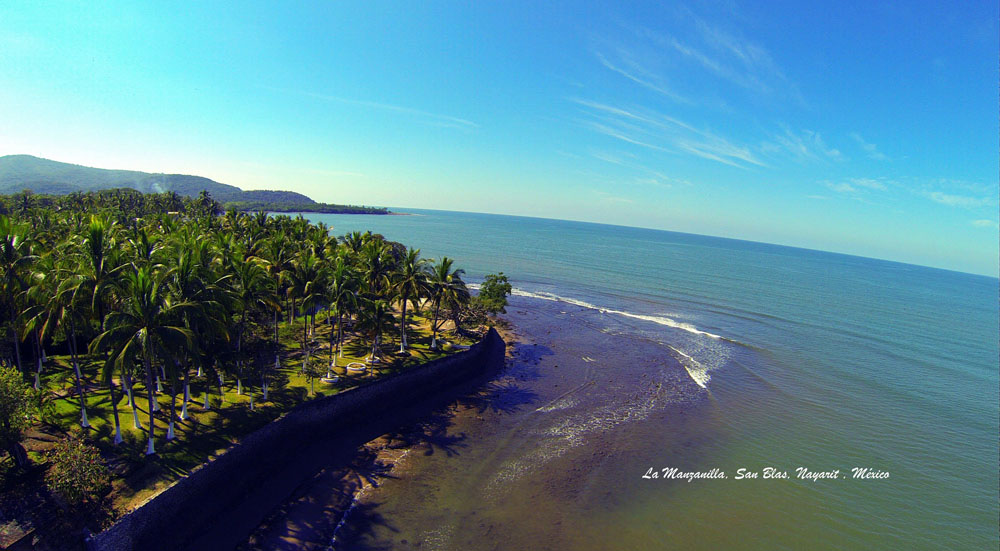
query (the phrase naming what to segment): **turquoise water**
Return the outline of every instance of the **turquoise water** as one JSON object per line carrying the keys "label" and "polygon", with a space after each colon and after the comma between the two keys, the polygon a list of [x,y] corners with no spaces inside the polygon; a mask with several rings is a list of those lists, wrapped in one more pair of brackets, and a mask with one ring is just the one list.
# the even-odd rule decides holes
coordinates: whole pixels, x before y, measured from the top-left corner
{"label": "turquoise water", "polygon": [[[311,215],[333,227],[336,234],[368,229],[421,249],[424,257],[452,256],[474,282],[489,272],[505,271],[516,288],[510,318],[549,352],[528,372],[507,374],[524,399],[520,407],[487,413],[483,426],[465,427],[464,452],[414,459],[410,479],[384,485],[381,514],[392,526],[371,529],[356,543],[404,548],[398,534],[409,534],[408,543],[434,535],[437,549],[517,548],[543,537],[572,548],[915,549],[995,549],[998,544],[998,417],[998,279],[870,259],[749,242],[642,229],[530,218],[413,210],[415,216]],[[701,471],[719,468],[727,479],[664,483],[641,478],[649,466]],[[769,466],[789,473],[790,480],[734,480],[739,468],[757,472]],[[456,527],[441,510],[459,509],[492,521]],[[839,479],[811,481],[795,478],[797,466],[814,471],[841,470]],[[853,466],[890,473],[888,479],[851,479]],[[525,520],[516,499],[491,499],[499,494],[529,499],[536,514]],[[632,401],[654,379],[652,400]],[[530,461],[533,466],[509,477],[512,466]],[[587,472],[567,479],[566,472],[582,465]],[[469,484],[468,471],[480,480],[506,483]],[[538,493],[558,480],[558,490]]]}

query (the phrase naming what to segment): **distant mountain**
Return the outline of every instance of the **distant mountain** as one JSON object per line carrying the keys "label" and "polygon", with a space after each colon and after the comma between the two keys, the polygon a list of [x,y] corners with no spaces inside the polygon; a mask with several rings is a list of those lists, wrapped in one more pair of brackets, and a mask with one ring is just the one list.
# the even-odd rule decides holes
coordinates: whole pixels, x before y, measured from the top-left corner
{"label": "distant mountain", "polygon": [[171,191],[183,196],[195,197],[203,190],[207,190],[213,198],[222,203],[236,202],[262,204],[316,205],[316,201],[297,192],[258,190],[246,191],[199,176],[172,174],[155,174],[136,171],[100,169],[59,162],[27,155],[9,155],[0,157],[0,194],[12,194],[28,189],[40,194],[66,194],[78,191],[92,191],[117,188],[131,188],[147,193],[159,193]]}

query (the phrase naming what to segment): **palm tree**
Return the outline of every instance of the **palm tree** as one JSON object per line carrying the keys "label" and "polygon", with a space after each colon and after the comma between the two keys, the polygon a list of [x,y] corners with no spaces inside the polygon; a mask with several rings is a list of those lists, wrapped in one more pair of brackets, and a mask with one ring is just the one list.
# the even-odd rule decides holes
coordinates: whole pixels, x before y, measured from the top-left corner
{"label": "palm tree", "polygon": [[244,335],[249,321],[254,311],[273,309],[277,306],[272,294],[271,282],[265,270],[255,262],[237,258],[232,262],[233,276],[229,281],[230,285],[230,291],[235,307],[233,313],[239,313],[239,321],[236,325],[236,352],[238,367],[237,383],[240,390],[242,386],[243,348]]}
{"label": "palm tree", "polygon": [[390,276],[392,272],[395,259],[392,255],[391,248],[385,242],[378,239],[370,239],[365,245],[361,252],[361,266],[366,292],[372,297],[383,298],[391,283]]}
{"label": "palm tree", "polygon": [[452,269],[453,260],[444,256],[439,263],[432,268],[430,279],[432,308],[434,312],[432,326],[432,349],[437,349],[437,339],[439,315],[441,307],[453,307],[469,299],[469,292],[461,277],[465,274],[463,269]]}
{"label": "palm tree", "polygon": [[394,279],[394,289],[401,306],[400,333],[400,353],[404,353],[407,347],[406,328],[407,303],[413,299],[415,307],[421,297],[427,293],[428,285],[427,260],[419,258],[420,250],[410,248],[400,263]]}
{"label": "palm tree", "polygon": [[[220,337],[224,341],[228,341],[228,334],[225,321],[226,314],[223,302],[227,302],[228,297],[224,288],[229,276],[218,277],[212,267],[211,254],[204,240],[200,240],[194,235],[184,235],[176,243],[176,260],[167,273],[171,296],[178,301],[195,303],[198,308],[189,310],[183,314],[183,325],[199,338],[196,342],[197,348],[187,359],[199,365],[199,376],[201,367],[205,364],[202,351],[213,349],[206,344],[213,337]],[[188,419],[187,405],[190,400],[190,364],[182,359],[183,389],[182,420]]]}
{"label": "palm tree", "polygon": [[82,256],[85,279],[81,283],[89,298],[91,311],[97,314],[99,325],[103,331],[108,299],[114,288],[114,275],[122,266],[118,261],[116,251],[116,241],[113,236],[113,223],[105,216],[93,215],[83,237],[82,250]]}
{"label": "palm tree", "polygon": [[[278,231],[264,246],[261,259],[267,272],[273,283],[274,289],[278,296],[287,295],[286,291],[287,287],[286,282],[289,273],[293,267],[293,254],[286,235],[283,231]],[[278,345],[279,336],[278,331],[278,317],[281,310],[280,303],[276,302],[273,314],[274,318],[274,345]]]}
{"label": "palm tree", "polygon": [[307,333],[309,321],[308,310],[318,305],[322,297],[321,265],[317,257],[310,250],[306,250],[297,257],[290,275],[290,291],[292,299],[292,316],[295,316],[295,303],[296,297],[300,297],[302,301],[301,312],[304,318],[302,347],[305,351],[307,347]]}
{"label": "palm tree", "polygon": [[74,372],[81,414],[81,426],[87,429],[90,425],[87,416],[84,389],[79,365],[80,356],[77,337],[81,329],[85,328],[87,323],[86,310],[87,300],[85,299],[86,289],[84,285],[86,278],[82,273],[79,264],[72,255],[64,255],[64,262],[54,267],[60,280],[53,299],[48,303],[49,311],[46,321],[46,326],[51,322],[60,325],[66,337]]}
{"label": "palm tree", "polygon": [[371,233],[363,234],[360,232],[356,231],[343,236],[342,240],[347,247],[356,255],[359,255],[366,241],[367,237],[370,237]]}
{"label": "palm tree", "polygon": [[[20,345],[21,339],[18,332],[17,320],[19,307],[17,300],[26,285],[26,278],[30,266],[39,258],[32,253],[31,241],[28,237],[27,227],[16,223],[7,216],[0,215],[0,299],[7,311],[9,324],[9,336],[13,342],[17,367],[24,372],[21,362]],[[29,200],[26,193],[24,199]]]}
{"label": "palm tree", "polygon": [[371,342],[371,350],[369,362],[374,363],[378,361],[380,354],[380,349],[381,335],[394,324],[394,319],[391,313],[388,301],[381,299],[366,299],[363,304],[359,321],[359,329],[369,335]]}
{"label": "palm tree", "polygon": [[[343,255],[338,255],[334,260],[326,281],[325,292],[326,301],[337,317],[336,336],[336,351],[338,357],[342,352],[342,323],[343,315],[356,305],[356,291],[357,285],[356,274]],[[334,332],[330,331],[330,352],[331,358],[335,358],[333,345],[334,339]]]}
{"label": "palm tree", "polygon": [[157,359],[164,363],[172,361],[180,352],[193,349],[194,336],[190,330],[178,324],[184,312],[195,307],[194,303],[186,302],[173,303],[168,296],[162,273],[148,266],[141,266],[135,271],[126,273],[122,309],[108,314],[107,329],[95,338],[91,345],[93,351],[113,350],[108,360],[120,366],[140,358],[145,369],[149,419],[147,455],[155,454],[154,441],[154,425],[153,362]]}

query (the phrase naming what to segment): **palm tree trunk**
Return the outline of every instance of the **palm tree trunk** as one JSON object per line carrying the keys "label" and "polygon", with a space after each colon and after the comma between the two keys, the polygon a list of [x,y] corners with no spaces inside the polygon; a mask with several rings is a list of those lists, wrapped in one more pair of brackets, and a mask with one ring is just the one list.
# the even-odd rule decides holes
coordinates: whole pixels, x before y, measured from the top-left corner
{"label": "palm tree trunk", "polygon": [[439,310],[440,303],[435,303],[434,310],[434,316],[432,324],[432,340],[431,349],[436,350],[437,348],[437,326]]}
{"label": "palm tree trunk", "polygon": [[262,401],[267,401],[268,397],[268,388],[266,374],[262,369],[261,377],[262,387]]}
{"label": "palm tree trunk", "polygon": [[125,374],[124,379],[124,383],[132,412],[133,418],[133,428],[143,430],[144,428],[141,423],[138,416],[137,409],[134,397],[134,386],[130,375]]}
{"label": "palm tree trunk", "polygon": [[176,409],[176,376],[172,376],[170,383],[170,398],[171,402],[170,409],[168,427],[168,431],[166,439],[169,441],[175,439],[174,424]]}
{"label": "palm tree trunk", "polygon": [[204,391],[204,399],[203,410],[208,412],[211,408],[210,401],[210,384],[205,380],[206,385]]}
{"label": "palm tree trunk", "polygon": [[278,310],[276,309],[274,313],[274,341],[276,347],[279,343],[278,318]]}
{"label": "palm tree trunk", "polygon": [[185,363],[184,374],[184,382],[183,386],[184,390],[184,394],[181,417],[180,416],[181,420],[187,420],[188,418],[187,407],[190,400],[190,392],[189,379],[190,371],[189,367]]}
{"label": "palm tree trunk", "polygon": [[146,369],[146,387],[148,403],[149,425],[147,432],[148,436],[148,441],[146,455],[150,455],[155,454],[154,441],[155,422],[154,415],[153,370],[150,359],[148,355],[148,350],[144,354],[144,362]]}
{"label": "palm tree trunk", "polygon": [[342,338],[343,340],[342,331],[342,315],[338,310],[337,327],[337,351],[338,357],[342,357]]}
{"label": "palm tree trunk", "polygon": [[223,386],[224,383],[223,376],[220,371],[218,378],[219,384],[218,384],[220,399],[220,409],[225,401]]}
{"label": "palm tree trunk", "polygon": [[37,357],[37,367],[34,378],[34,388],[36,391],[40,390],[40,376],[42,369],[42,362],[41,357]]}
{"label": "palm tree trunk", "polygon": [[330,357],[336,364],[337,358],[333,352],[333,339],[335,336],[331,319],[332,315],[331,317],[326,318],[327,324],[330,328]]}
{"label": "palm tree trunk", "polygon": [[18,335],[17,333],[15,316],[13,306],[10,311],[10,329],[11,337],[14,343],[15,357],[18,370],[23,372]]}
{"label": "palm tree trunk", "polygon": [[71,339],[70,341],[71,357],[74,368],[78,396],[80,401],[81,419],[81,427],[89,429],[90,425],[87,416],[85,398],[82,385],[77,353],[75,328],[75,324],[71,323]]}
{"label": "palm tree trunk", "polygon": [[406,333],[405,329],[406,325],[406,312],[407,300],[408,296],[404,295],[402,301],[402,307],[400,329],[401,340],[399,353],[405,353],[407,346]]}
{"label": "palm tree trunk", "polygon": [[115,386],[114,382],[109,377],[109,385],[110,399],[112,404],[115,427],[114,445],[120,444],[123,440],[122,437],[118,410],[117,405],[117,401],[115,397],[115,391],[114,393]]}
{"label": "palm tree trunk", "polygon": [[34,388],[36,391],[40,389],[40,374],[42,370],[42,349],[39,338],[37,328],[34,332],[34,339],[36,351],[36,363],[37,367],[34,379]]}

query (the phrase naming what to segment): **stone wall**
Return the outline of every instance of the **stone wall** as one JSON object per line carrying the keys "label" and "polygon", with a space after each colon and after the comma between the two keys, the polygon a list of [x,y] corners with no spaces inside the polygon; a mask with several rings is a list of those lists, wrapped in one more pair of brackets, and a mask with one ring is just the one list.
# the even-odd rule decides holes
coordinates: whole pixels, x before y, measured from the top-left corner
{"label": "stone wall", "polygon": [[88,539],[87,548],[91,550],[232,549],[300,484],[340,454],[396,427],[402,420],[453,396],[456,389],[482,382],[503,366],[506,344],[492,328],[483,339],[468,350],[423,365],[408,371],[335,395],[303,403],[285,415],[246,437],[242,441],[121,519],[108,529]]}

